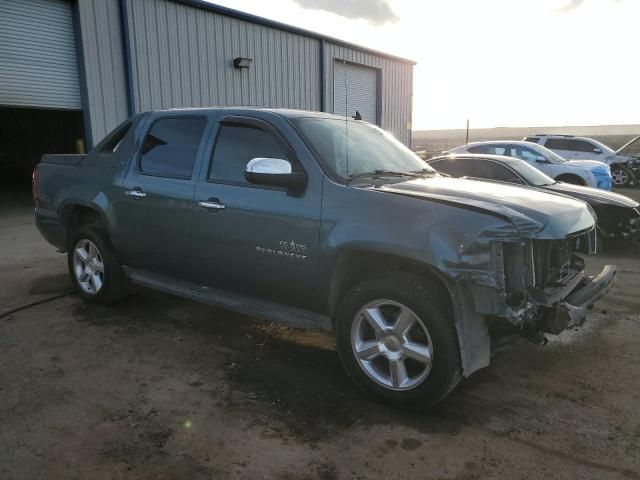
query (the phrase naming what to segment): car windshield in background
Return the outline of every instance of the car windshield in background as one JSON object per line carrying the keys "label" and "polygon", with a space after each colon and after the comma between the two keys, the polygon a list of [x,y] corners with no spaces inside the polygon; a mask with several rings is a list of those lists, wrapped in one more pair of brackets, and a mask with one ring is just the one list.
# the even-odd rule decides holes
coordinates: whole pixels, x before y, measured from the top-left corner
{"label": "car windshield in background", "polygon": [[410,150],[392,136],[381,129],[366,123],[336,119],[318,118],[299,118],[292,121],[316,152],[325,166],[337,176],[342,179],[365,177],[367,173],[380,176],[389,175],[424,173],[428,174],[436,172]]}
{"label": "car windshield in background", "polygon": [[567,161],[567,160],[554,152],[542,146],[535,144],[531,143],[530,145],[526,145],[538,153],[547,160],[553,163],[563,163]]}
{"label": "car windshield in background", "polygon": [[518,161],[509,164],[510,167],[517,172],[520,176],[524,178],[527,183],[532,186],[543,186],[555,184],[557,182],[536,168],[523,161]]}

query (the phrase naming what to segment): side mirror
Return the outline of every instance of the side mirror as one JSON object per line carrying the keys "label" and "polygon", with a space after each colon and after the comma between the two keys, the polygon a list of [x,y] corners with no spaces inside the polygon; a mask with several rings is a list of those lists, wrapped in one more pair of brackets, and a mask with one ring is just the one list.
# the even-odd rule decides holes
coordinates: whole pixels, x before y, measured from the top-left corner
{"label": "side mirror", "polygon": [[253,159],[248,162],[245,170],[245,177],[248,182],[259,185],[282,187],[294,194],[302,193],[306,187],[307,183],[307,175],[303,172],[293,172],[291,163],[287,160],[274,158],[263,158],[259,157]]}
{"label": "side mirror", "polygon": [[601,154],[602,152],[602,150],[601,149],[596,147],[596,148],[593,149],[593,153]]}
{"label": "side mirror", "polygon": [[542,157],[538,157],[535,159],[536,163],[540,163],[547,164],[549,163],[549,161]]}

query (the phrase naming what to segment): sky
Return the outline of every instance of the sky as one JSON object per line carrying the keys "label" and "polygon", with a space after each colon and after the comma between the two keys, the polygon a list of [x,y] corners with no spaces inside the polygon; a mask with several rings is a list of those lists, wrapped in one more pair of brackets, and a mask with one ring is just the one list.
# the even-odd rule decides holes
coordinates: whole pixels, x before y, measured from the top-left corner
{"label": "sky", "polygon": [[219,4],[414,60],[413,130],[463,128],[468,118],[473,129],[503,126],[542,126],[639,124],[640,117],[640,0],[214,0]]}

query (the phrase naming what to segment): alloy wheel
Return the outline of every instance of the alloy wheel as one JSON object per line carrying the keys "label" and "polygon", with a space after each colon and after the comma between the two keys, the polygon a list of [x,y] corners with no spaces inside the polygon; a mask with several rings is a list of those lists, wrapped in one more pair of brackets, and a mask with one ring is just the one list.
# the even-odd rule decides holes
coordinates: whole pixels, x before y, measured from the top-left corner
{"label": "alloy wheel", "polygon": [[392,300],[380,299],[368,303],[358,311],[352,324],[351,335],[352,349],[358,364],[367,375],[377,383],[391,390],[410,390],[422,384],[432,370],[433,346],[428,330],[420,318],[407,306]]}
{"label": "alloy wheel", "polygon": [[103,286],[104,282],[104,266],[102,256],[96,245],[91,241],[87,239],[81,239],[76,244],[74,248],[73,259],[73,268],[76,279],[81,289],[86,293],[92,295],[99,293]]}
{"label": "alloy wheel", "polygon": [[615,185],[625,185],[629,180],[628,174],[625,170],[621,168],[616,168],[618,169],[613,169],[611,172],[612,180]]}

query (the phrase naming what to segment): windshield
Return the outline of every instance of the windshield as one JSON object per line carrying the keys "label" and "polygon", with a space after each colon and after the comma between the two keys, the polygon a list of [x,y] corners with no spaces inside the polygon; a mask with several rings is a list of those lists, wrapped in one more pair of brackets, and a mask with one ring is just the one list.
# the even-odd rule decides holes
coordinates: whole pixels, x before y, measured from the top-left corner
{"label": "windshield", "polygon": [[509,164],[510,167],[517,172],[520,176],[524,178],[527,183],[532,186],[543,186],[555,184],[555,180],[545,174],[536,168],[523,161],[515,161]]}
{"label": "windshield", "polygon": [[552,163],[563,163],[568,161],[562,157],[554,152],[544,147],[534,143],[527,142],[527,146],[538,153],[547,160]]}
{"label": "windshield", "polygon": [[391,135],[379,128],[367,123],[326,118],[297,118],[292,121],[316,152],[325,166],[335,175],[343,180],[358,174],[387,171],[403,173],[420,172],[436,172],[431,167]]}

